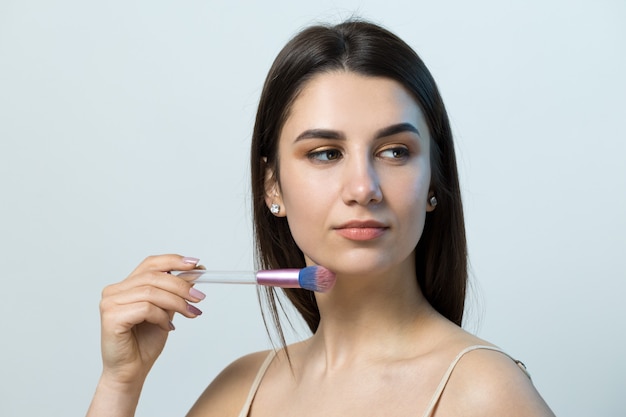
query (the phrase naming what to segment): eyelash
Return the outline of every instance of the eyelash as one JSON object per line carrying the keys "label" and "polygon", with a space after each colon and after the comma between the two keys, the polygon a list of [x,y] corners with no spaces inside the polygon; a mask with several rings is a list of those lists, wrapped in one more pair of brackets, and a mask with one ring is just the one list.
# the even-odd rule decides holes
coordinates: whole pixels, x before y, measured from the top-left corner
{"label": "eyelash", "polygon": [[[394,162],[399,162],[404,161],[410,157],[411,153],[409,149],[405,146],[396,145],[382,149],[375,154],[378,158],[390,160]],[[342,154],[340,150],[335,148],[328,148],[324,149],[311,151],[307,154],[307,158],[318,163],[330,163],[342,158]],[[387,157],[380,156],[385,153],[390,151],[393,153],[393,156]],[[330,153],[335,155],[329,157]],[[319,158],[324,157],[324,160]]]}
{"label": "eyelash", "polygon": [[[330,148],[325,149],[317,150],[308,153],[307,156],[310,160],[321,163],[328,163],[338,159],[341,157],[341,153],[338,149]],[[337,156],[333,158],[328,158],[328,154],[336,152]],[[321,156],[326,156],[326,159],[320,159]]]}
{"label": "eyelash", "polygon": [[[379,155],[383,154],[382,153],[391,151],[393,154],[392,160],[403,160],[407,159],[410,155],[410,153],[409,149],[403,146],[395,146],[384,149],[377,154]],[[397,155],[400,154],[399,156]]]}

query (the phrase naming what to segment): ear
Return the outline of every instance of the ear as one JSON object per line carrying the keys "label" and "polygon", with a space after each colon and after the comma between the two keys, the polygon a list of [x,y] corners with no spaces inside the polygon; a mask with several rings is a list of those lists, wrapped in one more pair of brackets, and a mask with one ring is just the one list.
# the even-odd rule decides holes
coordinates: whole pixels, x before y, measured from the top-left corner
{"label": "ear", "polygon": [[267,164],[266,158],[263,158],[265,165],[265,177],[264,181],[265,195],[265,202],[269,211],[274,204],[279,206],[278,212],[273,214],[277,217],[286,217],[286,210],[283,204],[279,185],[273,169]]}
{"label": "ear", "polygon": [[430,190],[428,194],[427,201],[427,207],[425,211],[430,212],[434,211],[437,205],[437,199],[433,190]]}

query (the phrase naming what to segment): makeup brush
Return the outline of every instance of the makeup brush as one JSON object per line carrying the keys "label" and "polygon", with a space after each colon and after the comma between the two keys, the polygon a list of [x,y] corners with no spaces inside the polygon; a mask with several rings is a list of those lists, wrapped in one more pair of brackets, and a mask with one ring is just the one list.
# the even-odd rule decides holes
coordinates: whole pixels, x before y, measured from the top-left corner
{"label": "makeup brush", "polygon": [[255,284],[285,288],[301,288],[318,292],[325,292],[329,290],[333,287],[336,278],[335,274],[326,268],[319,266],[311,266],[301,269],[288,269],[262,270],[257,272],[247,271],[212,271],[201,269],[179,272],[177,276],[189,281],[196,283],[219,283],[242,284]]}

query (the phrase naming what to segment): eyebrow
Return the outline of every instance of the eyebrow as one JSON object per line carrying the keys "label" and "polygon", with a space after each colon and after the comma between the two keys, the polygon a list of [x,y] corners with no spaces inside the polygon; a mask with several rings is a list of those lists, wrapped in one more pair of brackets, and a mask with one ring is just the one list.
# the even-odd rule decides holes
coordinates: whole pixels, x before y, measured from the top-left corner
{"label": "eyebrow", "polygon": [[[345,140],[345,135],[339,131],[328,129],[308,129],[299,134],[296,138],[294,142],[307,139],[324,139]],[[377,131],[375,135],[375,139],[378,139],[405,132],[412,132],[419,136],[421,136],[417,128],[412,123],[404,122],[385,127]]]}

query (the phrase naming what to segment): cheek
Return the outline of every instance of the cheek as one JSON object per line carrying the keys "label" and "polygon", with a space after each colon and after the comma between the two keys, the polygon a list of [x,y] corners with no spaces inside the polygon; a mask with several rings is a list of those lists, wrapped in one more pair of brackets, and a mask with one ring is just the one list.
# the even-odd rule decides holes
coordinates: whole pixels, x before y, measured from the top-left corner
{"label": "cheek", "polygon": [[296,242],[300,245],[300,238],[309,234],[311,229],[319,228],[320,221],[323,221],[322,215],[326,212],[328,195],[326,191],[326,187],[322,186],[319,181],[312,177],[300,174],[300,170],[294,169],[286,169],[281,172],[281,187],[282,199],[286,213],[289,225]]}
{"label": "cheek", "polygon": [[281,167],[281,192],[284,205],[286,209],[287,217],[300,218],[307,218],[317,212],[324,212],[330,200],[337,196],[333,184],[332,177],[328,172],[308,168],[306,164],[296,158],[292,158],[288,161],[284,161]]}
{"label": "cheek", "polygon": [[422,160],[409,169],[402,171],[395,171],[385,172],[381,177],[381,186],[383,190],[383,196],[388,201],[394,200],[396,205],[403,207],[407,210],[425,210],[427,205],[427,199],[430,188],[430,179],[431,181],[430,169],[427,161]]}
{"label": "cheek", "polygon": [[319,246],[319,242],[322,238],[321,231],[324,220],[319,212],[319,203],[314,195],[304,193],[304,189],[301,189],[294,193],[290,193],[288,198],[284,199],[287,216],[286,217],[292,236],[297,246],[307,257],[311,256],[313,249]]}
{"label": "cheek", "polygon": [[322,244],[327,237],[327,232],[330,226],[332,213],[338,200],[337,182],[329,180],[331,176],[326,173],[317,173],[310,170],[305,173],[302,167],[285,165],[285,169],[281,169],[281,187],[282,199],[286,212],[286,218],[292,235],[298,247],[308,259],[325,259],[322,254],[326,245]]}
{"label": "cheek", "polygon": [[396,177],[392,179],[388,193],[384,194],[388,205],[396,215],[403,235],[410,240],[414,240],[416,245],[422,233],[426,216],[427,208],[427,201],[430,184],[430,176],[427,170],[426,174],[416,173],[415,171],[403,177]]}

